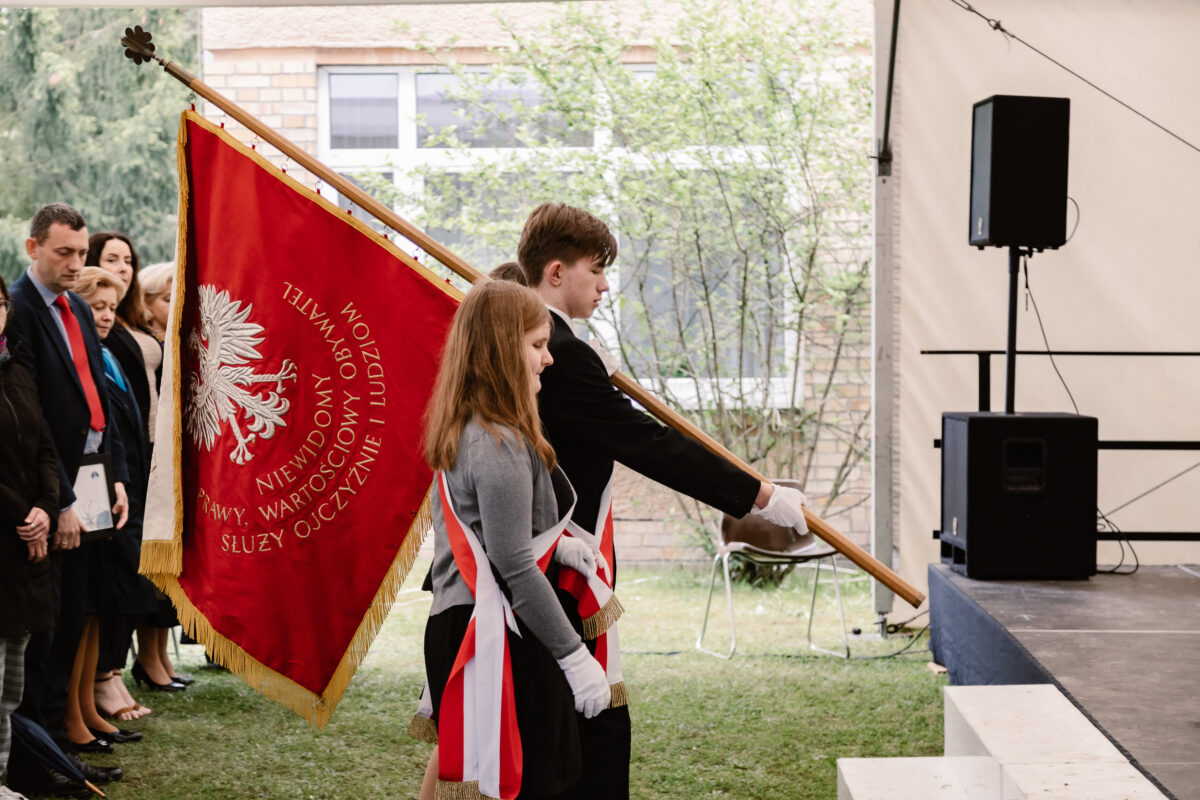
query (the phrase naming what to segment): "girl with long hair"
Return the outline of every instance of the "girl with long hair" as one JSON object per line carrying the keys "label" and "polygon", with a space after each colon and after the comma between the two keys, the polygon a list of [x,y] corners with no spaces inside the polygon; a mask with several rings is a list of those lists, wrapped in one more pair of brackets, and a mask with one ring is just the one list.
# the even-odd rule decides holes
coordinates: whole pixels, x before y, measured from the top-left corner
{"label": "girl with long hair", "polygon": [[425,658],[432,718],[440,734],[421,797],[437,795],[455,797],[476,789],[484,796],[509,799],[570,797],[582,766],[575,711],[593,716],[609,704],[610,692],[604,670],[590,654],[560,606],[546,572],[568,567],[583,572],[596,568],[589,547],[563,534],[575,497],[541,431],[536,399],[541,371],[552,362],[547,348],[550,328],[549,312],[532,291],[505,281],[489,281],[472,289],[456,313],[426,416],[425,457],[435,473],[432,504],[435,548],[431,574],[433,601],[425,635]]}

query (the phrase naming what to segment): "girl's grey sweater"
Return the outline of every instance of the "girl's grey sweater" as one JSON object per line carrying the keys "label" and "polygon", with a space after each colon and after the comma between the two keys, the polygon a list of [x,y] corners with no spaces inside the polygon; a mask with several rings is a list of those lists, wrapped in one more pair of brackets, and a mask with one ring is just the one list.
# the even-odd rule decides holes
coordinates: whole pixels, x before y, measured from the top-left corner
{"label": "girl's grey sweater", "polygon": [[[562,658],[579,647],[582,642],[562,610],[552,586],[536,564],[532,548],[532,536],[552,527],[559,519],[559,506],[552,478],[541,459],[521,435],[507,428],[497,428],[498,437],[473,420],[466,425],[460,438],[456,466],[446,473],[449,495],[461,522],[476,533],[494,570],[508,589],[514,613],[556,658]],[[432,501],[434,524],[434,558],[431,572],[434,598],[431,615],[458,605],[473,605],[474,599],[456,567],[446,531],[440,494],[434,489]]]}

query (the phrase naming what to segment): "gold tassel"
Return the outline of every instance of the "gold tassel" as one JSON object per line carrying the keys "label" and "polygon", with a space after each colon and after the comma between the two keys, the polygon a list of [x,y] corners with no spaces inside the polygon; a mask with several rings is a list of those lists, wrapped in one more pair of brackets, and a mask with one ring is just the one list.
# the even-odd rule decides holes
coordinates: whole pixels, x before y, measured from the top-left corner
{"label": "gold tassel", "polygon": [[614,593],[600,610],[582,622],[583,632],[583,638],[592,640],[604,633],[621,618],[624,608]]}
{"label": "gold tassel", "polygon": [[172,541],[144,541],[141,548],[139,567],[139,573],[143,575],[162,574],[178,575],[181,570],[182,553],[180,548]]}
{"label": "gold tassel", "polygon": [[611,697],[609,708],[614,708],[628,705],[628,701],[626,685],[623,681],[610,685]]}
{"label": "gold tassel", "polygon": [[[435,800],[481,800],[488,797],[480,792],[478,781],[469,781],[457,782],[438,779],[435,791]],[[499,800],[494,797],[487,800]]]}
{"label": "gold tassel", "polygon": [[436,726],[431,719],[417,713],[413,718],[408,727],[407,732],[410,737],[432,744],[437,744],[438,740],[438,734]]}

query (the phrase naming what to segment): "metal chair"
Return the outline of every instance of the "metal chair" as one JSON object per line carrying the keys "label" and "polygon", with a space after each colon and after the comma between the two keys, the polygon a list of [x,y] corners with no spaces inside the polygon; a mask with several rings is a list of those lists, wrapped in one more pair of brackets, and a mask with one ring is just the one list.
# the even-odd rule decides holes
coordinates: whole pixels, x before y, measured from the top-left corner
{"label": "metal chair", "polygon": [[[697,649],[720,658],[730,659],[736,648],[735,625],[729,563],[732,557],[762,566],[811,563],[814,567],[813,588],[807,628],[807,640],[810,649],[842,658],[850,658],[850,652],[836,557],[838,552],[809,531],[801,534],[794,528],[785,528],[766,521],[757,516],[748,515],[741,519],[723,515],[718,536],[704,618],[696,644]],[[824,649],[812,641],[812,627],[822,559],[828,559],[833,573],[843,644],[843,651]],[[723,569],[730,627],[730,645],[727,653],[720,653],[703,646],[719,564]],[[799,487],[798,483],[791,481],[776,481],[781,485]]]}

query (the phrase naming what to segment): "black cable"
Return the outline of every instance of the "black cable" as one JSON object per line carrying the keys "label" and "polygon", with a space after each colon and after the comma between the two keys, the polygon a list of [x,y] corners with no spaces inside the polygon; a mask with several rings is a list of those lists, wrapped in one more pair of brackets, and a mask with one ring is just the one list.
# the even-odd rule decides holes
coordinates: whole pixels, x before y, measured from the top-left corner
{"label": "black cable", "polygon": [[927,609],[918,613],[906,620],[896,623],[889,623],[886,627],[887,633],[897,633],[905,626],[919,618],[929,613],[928,607]]}
{"label": "black cable", "polygon": [[1023,262],[1025,277],[1025,286],[1026,296],[1032,303],[1042,336],[1045,347],[1049,355],[1050,361],[1063,386],[1067,393],[1076,414],[1080,414],[1078,406],[1069,387],[1057,365],[1053,355],[1036,301],[1029,282],[1028,267],[1028,255],[1023,255]]}
{"label": "black cable", "polygon": [[1066,238],[1064,244],[1072,239],[1079,226],[1081,219],[1081,212],[1078,202],[1072,197],[1068,196],[1067,199],[1075,206],[1076,212],[1076,221],[1070,233]]}
{"label": "black cable", "polygon": [[977,10],[966,0],[949,0],[955,5],[985,20],[992,29],[1000,32],[1008,38],[1016,41],[1083,82],[1144,120],[1148,122],[1195,151],[1200,152],[1200,147],[1189,141],[1128,104],[1021,38],[1004,28],[999,20],[988,17]]}
{"label": "black cable", "polygon": [[[1098,517],[1111,530],[1119,535],[1118,543],[1121,549],[1121,557],[1117,565],[1108,570],[1097,570],[1102,574],[1132,575],[1140,569],[1140,561],[1131,541],[1123,535],[1119,527],[1101,511],[1097,509]],[[1130,553],[1135,561],[1132,568],[1126,571],[1120,571],[1125,561],[1125,547],[1128,543]]]}
{"label": "black cable", "polygon": [[894,652],[882,655],[870,656],[856,656],[851,658],[851,660],[876,660],[896,657],[904,653],[916,644],[920,639],[930,628],[930,624],[926,624],[923,628],[914,635],[912,640],[904,647]]}

